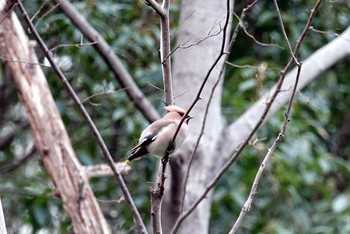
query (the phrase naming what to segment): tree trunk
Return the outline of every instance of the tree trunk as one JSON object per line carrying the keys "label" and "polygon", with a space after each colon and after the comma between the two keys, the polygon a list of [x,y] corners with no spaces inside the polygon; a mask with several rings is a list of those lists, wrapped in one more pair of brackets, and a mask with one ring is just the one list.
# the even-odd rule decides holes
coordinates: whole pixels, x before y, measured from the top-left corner
{"label": "tree trunk", "polygon": [[[174,54],[174,65],[173,69],[174,87],[174,103],[184,108],[188,108],[194,100],[199,88],[209,69],[213,64],[220,52],[223,36],[222,29],[224,25],[227,11],[225,0],[186,0],[182,2],[180,20],[181,25],[177,33],[177,45],[186,46],[193,44],[194,46],[184,49],[178,49]],[[170,186],[167,190],[163,203],[163,225],[164,233],[169,233],[174,224],[179,213],[179,209],[182,195],[182,186],[185,175],[185,169],[189,162],[189,159],[202,128],[205,111],[211,93],[215,84],[219,78],[220,71],[224,61],[220,61],[213,71],[202,93],[201,99],[196,105],[191,113],[194,118],[189,125],[189,134],[184,144],[172,157],[170,161],[171,172],[168,180],[166,184]],[[184,211],[202,193],[209,179],[207,172],[212,170],[215,163],[220,156],[215,153],[215,146],[217,145],[223,125],[221,118],[221,97],[223,80],[220,80],[212,99],[208,113],[203,136],[199,144],[199,147],[192,163],[188,182],[186,188],[186,197],[184,205]],[[180,229],[179,233],[208,233],[211,199],[211,193],[208,196],[194,211],[184,222]]]}
{"label": "tree trunk", "polygon": [[35,54],[33,43],[30,43],[18,19],[12,11],[9,15],[8,12],[9,8],[5,7],[6,0],[0,0],[0,19],[2,19],[0,30],[0,53],[6,64],[9,68],[18,90],[20,99],[23,105],[26,110],[35,140],[36,146],[51,178],[55,186],[57,195],[61,198],[64,208],[70,215],[75,233],[110,233],[109,228],[100,208],[94,196],[86,175],[75,155],[52,96],[50,92],[43,72],[38,64],[38,60]]}

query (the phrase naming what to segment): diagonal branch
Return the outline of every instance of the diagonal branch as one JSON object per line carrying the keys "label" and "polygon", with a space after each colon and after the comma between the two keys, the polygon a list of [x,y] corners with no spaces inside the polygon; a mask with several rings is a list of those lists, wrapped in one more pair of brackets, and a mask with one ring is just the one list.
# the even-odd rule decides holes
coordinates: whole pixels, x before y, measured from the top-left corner
{"label": "diagonal branch", "polygon": [[114,74],[121,86],[126,92],[128,96],[149,122],[152,122],[159,119],[159,115],[155,109],[143,94],[137,86],[128,72],[122,63],[112,49],[102,37],[87,21],[74,7],[68,0],[56,0],[60,8],[63,12],[81,32],[82,34],[92,42],[97,42],[93,45],[101,55]]}

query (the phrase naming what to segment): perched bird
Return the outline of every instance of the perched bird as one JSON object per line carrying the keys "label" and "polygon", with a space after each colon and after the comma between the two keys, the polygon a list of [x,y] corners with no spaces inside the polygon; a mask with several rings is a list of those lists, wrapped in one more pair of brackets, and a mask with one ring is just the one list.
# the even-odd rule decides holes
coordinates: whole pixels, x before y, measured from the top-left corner
{"label": "perched bird", "polygon": [[[175,133],[186,111],[179,107],[174,105],[170,105],[165,107],[167,112],[164,117],[154,122],[147,127],[141,134],[138,145],[131,149],[131,156],[124,162],[128,164],[132,160],[139,158],[144,155],[149,153],[159,157],[164,157],[173,139]],[[183,122],[175,139],[175,141],[170,153],[174,152],[183,142],[187,135],[188,129],[188,124],[189,120],[194,118],[188,115]]]}

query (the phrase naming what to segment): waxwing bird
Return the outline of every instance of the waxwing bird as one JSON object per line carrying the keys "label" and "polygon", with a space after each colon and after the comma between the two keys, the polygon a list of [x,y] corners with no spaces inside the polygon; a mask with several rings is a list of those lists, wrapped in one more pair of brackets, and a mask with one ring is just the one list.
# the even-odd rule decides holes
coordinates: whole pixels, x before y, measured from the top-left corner
{"label": "waxwing bird", "polygon": [[[173,139],[175,133],[179,125],[181,120],[186,113],[186,111],[179,107],[174,105],[170,105],[165,107],[167,112],[164,117],[154,122],[147,127],[141,134],[138,145],[131,149],[131,156],[124,162],[128,163],[132,160],[139,158],[144,155],[149,153],[159,157],[164,157]],[[194,118],[188,115],[183,122],[175,139],[172,152],[179,148],[182,143],[187,135],[188,129],[188,124],[189,120]]]}

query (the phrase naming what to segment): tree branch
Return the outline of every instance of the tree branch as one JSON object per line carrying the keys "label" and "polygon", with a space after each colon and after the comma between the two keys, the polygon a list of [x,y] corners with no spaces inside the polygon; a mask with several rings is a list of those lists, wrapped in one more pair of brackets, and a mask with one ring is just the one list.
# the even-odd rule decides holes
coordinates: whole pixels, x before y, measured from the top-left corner
{"label": "tree branch", "polygon": [[[89,177],[87,178],[101,177],[110,176],[114,176],[114,174],[110,166],[106,164],[101,164],[97,165],[87,166],[84,167],[86,175]],[[131,169],[131,167],[123,162],[124,163],[115,163],[116,168],[117,167],[121,174],[127,174]]]}
{"label": "tree branch", "polygon": [[163,0],[162,8],[164,11],[164,15],[160,15],[160,23],[161,27],[160,28],[161,31],[160,46],[161,62],[162,66],[163,80],[165,96],[165,100],[167,105],[172,105],[173,103],[173,89],[171,73],[171,59],[170,52],[171,54],[170,41],[170,37],[169,14],[169,4],[170,0]]}
{"label": "tree branch", "polygon": [[[151,211],[152,223],[153,233],[159,234],[162,233],[161,216],[161,206],[164,193],[164,185],[166,177],[165,173],[168,161],[166,160],[162,160],[161,164],[160,164],[157,176],[155,187],[150,189],[151,193]],[[164,158],[169,157],[168,153]]]}
{"label": "tree branch", "polygon": [[75,103],[81,112],[92,131],[102,152],[113,172],[116,180],[120,187],[130,207],[134,217],[137,226],[140,233],[147,233],[147,231],[139,213],[137,209],[122,177],[117,167],[115,167],[114,162],[99,132],[85,108],[82,104],[79,98],[71,87],[63,73],[55,63],[53,58],[49,50],[36,30],[29,17],[21,1],[17,0],[19,8],[22,13],[25,20],[34,36],[41,48],[44,52],[50,64],[57,75],[61,81],[64,85],[68,93]]}
{"label": "tree branch", "polygon": [[160,40],[160,56],[162,68],[163,80],[164,87],[165,101],[166,105],[173,105],[173,92],[171,72],[171,61],[170,56],[171,52],[170,43],[170,37],[169,14],[169,10],[170,0],[163,0],[161,7],[156,1],[152,0],[145,0],[158,14],[160,18],[160,31],[161,35]]}
{"label": "tree branch", "polygon": [[59,5],[60,8],[63,12],[82,33],[82,34],[92,42],[97,42],[93,45],[108,65],[123,89],[125,89],[128,96],[134,104],[150,123],[160,118],[159,114],[143,94],[137,86],[128,72],[122,63],[112,49],[102,37],[86,20],[74,7],[68,0],[55,0]]}
{"label": "tree branch", "polygon": [[155,0],[146,0],[147,4],[151,6],[155,11],[157,13],[162,17],[165,16],[166,13],[165,12],[164,8],[158,4]]}

